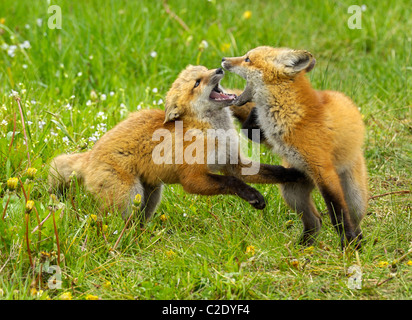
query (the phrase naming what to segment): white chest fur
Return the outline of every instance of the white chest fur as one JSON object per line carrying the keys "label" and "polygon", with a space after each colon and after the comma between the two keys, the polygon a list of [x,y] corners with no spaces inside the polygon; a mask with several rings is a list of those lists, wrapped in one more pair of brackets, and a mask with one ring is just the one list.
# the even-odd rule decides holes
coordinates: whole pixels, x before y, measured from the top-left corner
{"label": "white chest fur", "polygon": [[277,122],[277,117],[275,112],[271,111],[271,106],[267,105],[261,105],[257,105],[258,122],[260,127],[263,131],[268,143],[269,143],[272,148],[272,151],[288,161],[293,167],[303,169],[305,165],[303,160],[301,156],[295,148],[284,141],[284,136],[287,128],[278,121]]}
{"label": "white chest fur", "polygon": [[233,123],[229,108],[225,108],[221,110],[214,110],[209,113],[204,114],[203,118],[211,124],[212,128],[207,130],[207,137],[208,141],[207,146],[207,164],[212,171],[218,171],[223,169],[226,165],[239,163],[239,137]]}

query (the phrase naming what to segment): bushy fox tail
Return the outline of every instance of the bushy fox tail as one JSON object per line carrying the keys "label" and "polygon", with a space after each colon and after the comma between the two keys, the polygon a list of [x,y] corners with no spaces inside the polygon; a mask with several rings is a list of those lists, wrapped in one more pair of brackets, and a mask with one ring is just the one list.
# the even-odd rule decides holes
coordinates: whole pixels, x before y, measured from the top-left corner
{"label": "bushy fox tail", "polygon": [[52,193],[64,193],[64,190],[69,186],[72,179],[76,178],[80,182],[83,180],[84,168],[87,162],[89,155],[89,151],[84,153],[80,153],[67,155],[60,155],[56,157],[52,160],[50,164],[50,168],[48,178],[48,182],[50,187],[49,192]]}

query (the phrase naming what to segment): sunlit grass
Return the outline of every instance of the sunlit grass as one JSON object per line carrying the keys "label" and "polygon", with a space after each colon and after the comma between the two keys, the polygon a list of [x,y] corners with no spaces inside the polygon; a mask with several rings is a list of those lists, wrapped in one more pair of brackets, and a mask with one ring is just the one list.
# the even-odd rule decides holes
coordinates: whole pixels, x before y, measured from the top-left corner
{"label": "sunlit grass", "polygon": [[[168,1],[170,8],[185,23],[185,28],[166,11],[162,1],[56,1],[62,9],[62,30],[48,28],[47,1],[5,1],[0,2],[0,253],[0,299],[365,299],[409,299],[412,295],[411,259],[412,228],[410,191],[412,184],[410,170],[412,163],[411,80],[412,22],[407,14],[410,6],[408,1],[368,3],[362,15],[362,30],[352,30],[347,27],[349,1],[285,1]],[[58,154],[89,150],[98,139],[131,112],[147,108],[164,108],[164,97],[173,80],[186,65],[199,63],[211,68],[219,66],[222,57],[242,54],[251,48],[262,44],[308,49],[317,58],[317,66],[309,75],[315,88],[340,90],[349,95],[359,106],[366,125],[365,154],[369,171],[371,196],[383,195],[372,200],[362,227],[367,242],[358,257],[354,252],[341,253],[337,236],[326,215],[318,242],[311,248],[301,248],[295,243],[302,229],[299,216],[285,205],[276,186],[256,185],[267,200],[267,208],[259,212],[234,196],[206,197],[186,194],[179,185],[166,186],[162,202],[155,216],[142,230],[135,224],[124,230],[125,223],[117,211],[97,216],[96,203],[79,185],[73,185],[66,198],[51,199],[48,192],[47,173],[49,161]],[[362,289],[348,289],[348,267],[359,263],[362,270]],[[55,274],[47,269],[58,264],[62,272],[60,288],[51,289],[48,282]],[[244,80],[228,73],[222,83],[226,87],[244,87]],[[279,158],[262,145],[261,162],[278,163]],[[325,205],[316,192],[313,196],[320,211],[325,211]],[[25,205],[34,200],[34,207],[28,212]],[[27,249],[27,234],[29,239],[30,255]]]}

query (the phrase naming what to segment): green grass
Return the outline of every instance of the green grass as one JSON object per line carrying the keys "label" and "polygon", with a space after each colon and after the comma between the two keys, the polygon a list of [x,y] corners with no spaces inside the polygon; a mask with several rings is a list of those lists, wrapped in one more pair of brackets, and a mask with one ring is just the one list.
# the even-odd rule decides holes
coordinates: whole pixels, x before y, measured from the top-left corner
{"label": "green grass", "polygon": [[[0,7],[0,71],[0,214],[6,217],[0,221],[0,299],[59,299],[65,293],[71,293],[73,299],[86,299],[88,294],[104,299],[410,299],[412,295],[412,254],[405,255],[412,247],[411,195],[396,193],[372,199],[362,226],[367,243],[358,257],[352,252],[341,253],[337,236],[326,215],[318,244],[306,250],[294,244],[302,229],[300,218],[285,205],[276,186],[255,185],[267,199],[267,208],[259,212],[238,198],[230,196],[203,197],[184,193],[180,185],[166,186],[162,202],[156,214],[143,231],[135,227],[126,230],[114,255],[111,251],[125,225],[118,213],[97,217],[97,223],[91,215],[96,213],[94,201],[79,187],[74,185],[69,198],[63,200],[55,214],[56,231],[51,218],[43,225],[41,234],[32,231],[38,224],[36,210],[41,221],[49,214],[50,197],[47,191],[47,164],[56,155],[67,152],[78,152],[92,147],[94,140],[138,108],[163,108],[162,99],[178,73],[188,64],[201,64],[211,68],[219,66],[222,56],[239,55],[258,45],[284,46],[310,50],[317,59],[317,66],[309,75],[314,88],[340,90],[350,96],[361,109],[367,128],[365,147],[371,196],[412,189],[411,119],[412,25],[410,1],[365,2],[367,9],[362,14],[362,30],[347,27],[349,1],[169,1],[170,8],[187,24],[188,31],[166,13],[161,1],[54,1],[62,10],[62,30],[48,28],[47,1],[20,1],[2,0]],[[39,271],[57,263],[57,251],[61,252],[62,289],[50,289],[47,283],[54,274]],[[363,276],[362,289],[348,289],[348,268],[357,263],[361,265]],[[36,203],[28,221],[32,269],[26,244],[25,193]],[[244,80],[228,73],[223,81],[224,86],[243,88]],[[10,90],[15,90],[20,97],[28,144],[26,148],[20,112]],[[279,158],[262,146],[261,162],[279,163]],[[5,183],[11,177],[19,177],[24,185],[11,193]],[[28,40],[31,48],[14,50],[14,57],[9,46],[21,44]],[[34,179],[27,179],[28,159],[37,171]],[[324,212],[325,206],[319,194],[315,194],[316,206]],[[249,20],[241,17],[246,10],[253,12]],[[203,39],[209,44],[203,51],[198,49]],[[31,288],[44,291],[33,296]]]}

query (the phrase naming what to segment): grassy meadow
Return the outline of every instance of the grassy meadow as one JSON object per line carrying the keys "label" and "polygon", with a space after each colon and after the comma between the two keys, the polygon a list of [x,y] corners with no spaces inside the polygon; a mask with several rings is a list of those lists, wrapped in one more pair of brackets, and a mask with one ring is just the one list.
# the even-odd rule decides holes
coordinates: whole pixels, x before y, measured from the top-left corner
{"label": "grassy meadow", "polygon": [[[411,97],[412,53],[412,26],[410,1],[362,1],[361,29],[350,29],[348,8],[354,1],[217,1],[89,0],[83,1],[1,0],[0,9],[0,299],[334,299],[412,299],[412,215],[410,190],[412,185],[412,101]],[[262,211],[256,210],[239,198],[232,196],[208,197],[186,194],[178,184],[165,186],[162,202],[152,220],[142,230],[136,226],[126,229],[119,213],[97,214],[95,201],[80,186],[73,185],[67,198],[50,198],[47,182],[48,163],[57,154],[86,151],[107,131],[133,111],[148,108],[164,108],[165,94],[178,73],[189,64],[201,64],[211,68],[219,67],[222,56],[240,55],[259,45],[282,46],[310,50],[318,62],[309,75],[314,88],[339,90],[351,97],[360,108],[366,125],[365,152],[369,174],[370,199],[368,213],[362,225],[366,242],[362,252],[341,251],[338,237],[326,214],[318,242],[308,249],[295,244],[303,228],[299,216],[285,205],[275,185],[253,185],[266,197],[267,207]],[[226,73],[222,86],[242,88],[246,83],[237,75]],[[261,145],[261,162],[279,164],[279,158]],[[362,282],[359,288],[349,286],[354,265],[362,272]],[[61,29],[54,28],[54,11],[47,12],[51,4],[61,7]],[[326,207],[319,193],[314,193],[315,202],[320,211],[325,212]]]}

